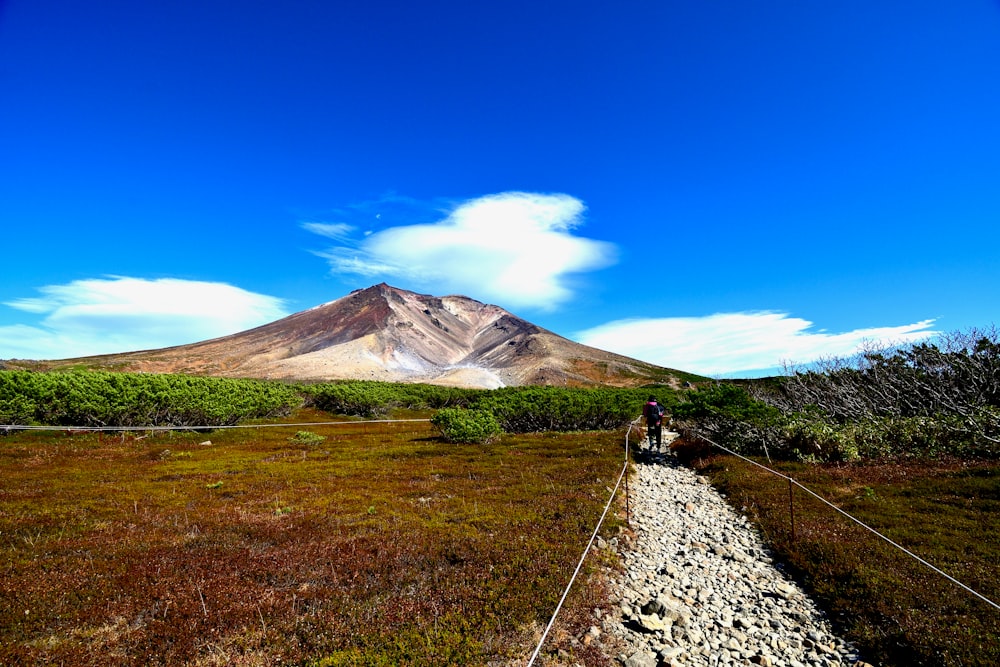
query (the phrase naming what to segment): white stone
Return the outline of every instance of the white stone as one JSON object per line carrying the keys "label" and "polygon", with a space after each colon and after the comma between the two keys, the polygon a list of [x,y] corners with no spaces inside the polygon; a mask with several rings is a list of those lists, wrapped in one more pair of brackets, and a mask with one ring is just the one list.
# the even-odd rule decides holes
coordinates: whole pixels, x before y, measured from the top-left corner
{"label": "white stone", "polygon": [[[635,540],[608,539],[607,545],[622,555],[623,574],[612,574],[612,589],[621,607],[620,622],[609,617],[600,621],[606,633],[619,638],[629,647],[617,664],[639,667],[656,664],[657,652],[662,665],[715,666],[724,653],[729,655],[721,665],[753,664],[794,667],[848,663],[842,656],[856,657],[855,649],[834,636],[810,600],[775,569],[760,538],[751,525],[690,470],[668,457],[663,463],[639,464],[631,495]],[[637,609],[653,599],[664,606],[658,613],[642,617]]]}

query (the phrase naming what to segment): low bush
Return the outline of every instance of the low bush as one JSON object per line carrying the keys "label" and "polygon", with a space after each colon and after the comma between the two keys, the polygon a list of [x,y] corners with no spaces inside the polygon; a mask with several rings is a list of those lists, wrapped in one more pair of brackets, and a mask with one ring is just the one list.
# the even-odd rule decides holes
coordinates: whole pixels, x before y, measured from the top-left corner
{"label": "low bush", "polygon": [[[554,387],[518,387],[494,390],[483,394],[472,404],[475,408],[492,412],[504,430],[509,433],[521,433],[561,431],[610,430],[625,426],[639,414],[648,394],[648,390],[602,388],[598,389],[574,389]],[[661,399],[669,410],[673,402],[673,394],[664,394]]]}
{"label": "low bush", "polygon": [[673,417],[678,427],[704,435],[739,453],[746,454],[764,453],[764,446],[780,449],[782,445],[780,434],[786,420],[780,410],[754,398],[743,387],[730,383],[716,383],[685,394],[685,400],[673,408]]}
{"label": "low bush", "polygon": [[838,419],[817,405],[807,405],[793,410],[777,401],[768,403],[763,392],[756,397],[742,386],[731,383],[718,383],[685,394],[686,400],[673,408],[673,419],[682,430],[706,437],[740,454],[774,456],[780,459],[821,462],[844,462],[866,459],[959,457],[965,459],[994,459],[1000,456],[999,434],[991,424],[1000,421],[1000,415],[995,408],[983,407],[964,413],[939,413],[927,415],[874,415],[852,419]]}
{"label": "low bush", "polygon": [[[651,389],[575,388],[532,386],[485,390],[370,381],[339,381],[308,385],[293,385],[279,382],[171,375],[132,374],[85,371],[59,372],[0,371],[0,424],[96,426],[229,426],[246,420],[286,415],[295,407],[309,407],[333,414],[375,419],[386,418],[401,409],[428,414],[435,410],[473,409],[476,415],[461,417],[463,432],[455,437],[473,438],[470,442],[493,438],[500,432],[517,433],[611,430],[623,427],[637,417]],[[677,403],[674,391],[660,386],[655,390],[669,412]],[[458,423],[448,423],[449,433],[457,433]],[[448,412],[440,421],[457,419]]]}
{"label": "low bush", "polygon": [[385,417],[393,404],[391,387],[387,383],[375,382],[331,382],[308,387],[304,390],[309,397],[309,404],[329,413],[371,418]]}
{"label": "low bush", "polygon": [[326,437],[309,431],[297,431],[294,436],[290,437],[288,441],[298,444],[311,445],[318,444],[326,440]]}
{"label": "low bush", "polygon": [[790,419],[782,428],[781,433],[783,446],[779,451],[789,452],[795,458],[802,460],[850,461],[856,460],[860,456],[858,447],[851,433],[819,419],[804,417]]}
{"label": "low bush", "polygon": [[42,373],[26,371],[0,371],[0,422],[19,425],[130,426],[164,425],[183,426],[211,426],[232,425],[244,420],[287,415],[302,402],[295,387],[277,382],[175,375],[135,374],[83,371]]}
{"label": "low bush", "polygon": [[444,439],[450,442],[474,444],[484,444],[494,441],[503,433],[499,423],[492,413],[484,410],[474,410],[458,408],[444,408],[436,413],[432,419],[432,423],[439,431]]}
{"label": "low bush", "polygon": [[438,409],[446,407],[466,407],[484,390],[466,389],[419,384],[392,383],[375,381],[337,381],[301,387],[308,405],[335,414],[372,418],[386,417],[393,409]]}

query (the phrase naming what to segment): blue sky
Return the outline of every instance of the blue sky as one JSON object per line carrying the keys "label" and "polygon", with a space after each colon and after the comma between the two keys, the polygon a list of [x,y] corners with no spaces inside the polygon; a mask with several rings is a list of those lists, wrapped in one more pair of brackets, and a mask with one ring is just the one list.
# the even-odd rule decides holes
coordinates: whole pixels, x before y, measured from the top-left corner
{"label": "blue sky", "polygon": [[0,4],[0,358],[58,358],[159,347],[235,333],[380,282],[435,295],[461,294],[500,306],[566,337],[663,365],[720,377],[762,374],[782,364],[850,353],[868,341],[902,341],[996,323],[1000,298],[1000,1],[845,1],[431,2],[8,0]]}

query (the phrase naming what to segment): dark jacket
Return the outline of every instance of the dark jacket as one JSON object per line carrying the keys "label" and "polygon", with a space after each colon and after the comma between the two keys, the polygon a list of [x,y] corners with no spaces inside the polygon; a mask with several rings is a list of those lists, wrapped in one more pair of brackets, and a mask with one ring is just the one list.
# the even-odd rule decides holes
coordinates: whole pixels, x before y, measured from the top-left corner
{"label": "dark jacket", "polygon": [[658,426],[661,424],[663,409],[657,402],[647,402],[644,407],[644,411],[643,412],[648,426]]}

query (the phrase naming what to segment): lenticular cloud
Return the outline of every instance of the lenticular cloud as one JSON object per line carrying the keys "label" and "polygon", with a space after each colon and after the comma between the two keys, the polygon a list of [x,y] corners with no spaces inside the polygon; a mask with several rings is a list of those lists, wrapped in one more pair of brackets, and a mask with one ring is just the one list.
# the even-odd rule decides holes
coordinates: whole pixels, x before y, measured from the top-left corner
{"label": "lenticular cloud", "polygon": [[613,244],[575,236],[571,232],[580,225],[585,207],[581,201],[568,195],[509,192],[474,199],[458,205],[444,218],[434,223],[392,227],[370,234],[354,248],[340,247],[324,253],[335,272],[394,276],[418,284],[427,289],[449,293],[461,293],[515,307],[553,308],[573,296],[567,281],[568,275],[599,269],[614,263],[617,252]]}

